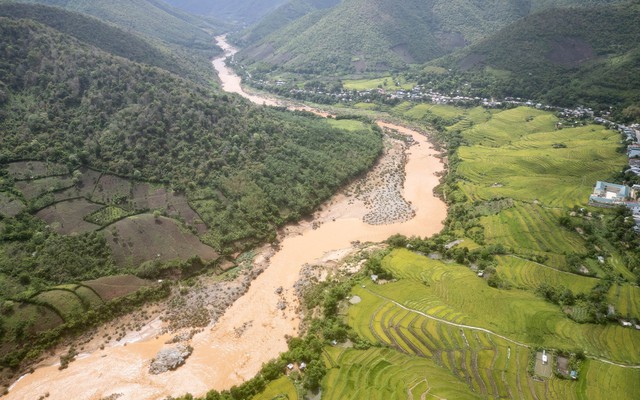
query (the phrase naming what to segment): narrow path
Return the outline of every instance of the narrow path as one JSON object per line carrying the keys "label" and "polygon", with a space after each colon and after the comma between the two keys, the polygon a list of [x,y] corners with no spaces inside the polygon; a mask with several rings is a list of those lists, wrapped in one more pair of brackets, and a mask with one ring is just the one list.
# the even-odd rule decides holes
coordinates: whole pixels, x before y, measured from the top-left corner
{"label": "narrow path", "polygon": [[[374,292],[366,288],[364,290],[373,295],[379,298],[386,300],[403,309],[420,315],[426,318],[452,326],[484,332],[493,335],[516,345],[531,349],[532,346],[522,343],[499,334],[488,329],[476,326],[461,324],[448,321],[408,307],[392,299]],[[634,369],[640,369],[640,365],[632,365],[619,363],[598,357],[589,355],[587,358],[623,368]]]}

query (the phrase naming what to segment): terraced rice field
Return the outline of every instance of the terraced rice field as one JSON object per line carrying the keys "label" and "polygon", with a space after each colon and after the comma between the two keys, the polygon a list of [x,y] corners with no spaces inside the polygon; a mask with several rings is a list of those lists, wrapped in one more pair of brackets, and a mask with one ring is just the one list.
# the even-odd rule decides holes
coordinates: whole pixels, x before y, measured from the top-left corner
{"label": "terraced rice field", "polygon": [[486,146],[497,147],[510,143],[518,138],[532,133],[553,131],[558,120],[553,114],[528,107],[519,107],[517,108],[497,113],[488,121],[474,126],[465,132],[465,137],[471,144],[478,144]]}
{"label": "terraced rice field", "polygon": [[[519,290],[502,291],[489,287],[468,268],[427,258],[404,250],[395,250],[382,263],[392,271],[399,281],[382,285],[366,283],[353,289],[353,293],[362,299],[361,303],[349,307],[348,324],[369,341],[383,344],[403,354],[426,359],[447,370],[473,392],[484,397],[519,398],[576,398],[578,387],[575,382],[550,379],[540,383],[528,376],[527,367],[530,357],[530,346],[567,349],[583,348],[589,354],[624,363],[640,363],[640,332],[615,325],[580,325],[566,318],[558,308],[536,297],[532,293]],[[571,285],[575,289],[588,289],[595,279],[581,277],[574,283],[560,271],[546,270],[541,274],[549,274],[550,280]],[[525,270],[536,267],[523,262],[516,262],[510,265]],[[336,349],[327,359],[337,359]],[[620,367],[613,367],[615,371],[628,371]],[[609,390],[616,390],[612,383]]]}
{"label": "terraced rice field", "polygon": [[[372,332],[372,327],[381,326],[400,325],[391,319],[397,310],[402,308],[450,323],[476,326],[525,344],[565,349],[581,348],[590,354],[623,363],[640,363],[640,331],[624,328],[618,325],[577,324],[566,317],[558,307],[543,300],[530,291],[516,290],[500,290],[490,287],[471,270],[460,265],[443,263],[402,249],[390,254],[383,262],[386,268],[390,269],[399,280],[385,285],[369,285],[365,288],[356,287],[353,292],[362,298],[362,303],[349,307],[349,322],[358,332],[372,340],[378,341],[376,334],[381,334],[380,327]],[[390,306],[394,311],[385,313]]]}
{"label": "terraced rice field", "polygon": [[457,379],[446,370],[427,359],[407,355],[388,349],[373,348],[365,351],[349,349],[342,352],[334,361],[334,365],[340,365],[330,369],[323,382],[323,399],[347,400],[352,399],[378,399],[382,400],[403,399],[476,399],[480,397],[468,391],[463,382]]}
{"label": "terraced rice field", "polygon": [[558,222],[560,216],[564,215],[564,211],[557,209],[549,209],[537,204],[517,203],[515,207],[503,210],[498,214],[481,218],[481,223],[484,227],[485,238],[488,244],[500,244],[513,249],[514,253],[547,255],[550,259],[548,264],[553,267],[562,269],[567,265],[563,256],[564,252],[586,253],[585,240],[577,233],[562,228]]}
{"label": "terraced rice field", "polygon": [[608,300],[615,308],[616,312],[624,318],[640,320],[640,288],[627,283],[620,285],[613,285],[610,290],[608,296]]}
{"label": "terraced rice field", "polygon": [[[477,145],[459,148],[459,154],[462,162],[457,171],[464,179],[459,186],[470,200],[488,200],[493,198],[506,197],[528,202],[538,201],[547,206],[556,207],[569,207],[586,204],[595,181],[605,179],[617,173],[626,161],[624,154],[618,153],[619,139],[618,133],[599,126],[584,127],[537,133],[524,132],[520,135],[511,136],[510,143],[500,142],[500,147]],[[473,129],[464,132],[465,139],[473,142]],[[567,148],[553,148],[554,143],[563,143]],[[495,115],[488,124],[509,110]]]}
{"label": "terraced rice field", "polygon": [[542,283],[546,283],[556,287],[563,286],[572,290],[575,294],[580,293],[587,293],[597,284],[598,279],[556,270],[547,266],[513,256],[497,256],[498,266],[497,270],[501,277],[509,282],[515,287],[527,290],[531,290],[539,287]]}

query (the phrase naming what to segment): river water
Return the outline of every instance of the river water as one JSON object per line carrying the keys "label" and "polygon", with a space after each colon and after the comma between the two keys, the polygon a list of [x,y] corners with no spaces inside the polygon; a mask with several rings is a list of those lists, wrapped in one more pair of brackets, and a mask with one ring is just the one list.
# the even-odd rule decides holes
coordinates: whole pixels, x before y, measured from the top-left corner
{"label": "river water", "polygon": [[[290,226],[284,231],[279,250],[271,256],[267,269],[253,281],[247,293],[233,304],[216,324],[195,335],[191,341],[194,351],[186,364],[175,371],[151,376],[148,371],[150,361],[170,337],[149,335],[132,341],[125,346],[109,347],[98,349],[69,364],[67,369],[59,371],[56,365],[42,366],[15,383],[6,399],[36,399],[48,393],[48,399],[99,399],[114,394],[121,394],[120,399],[156,399],[188,393],[201,395],[211,388],[226,389],[254,376],[264,363],[286,350],[286,337],[298,334],[299,316],[295,311],[297,300],[293,288],[303,265],[322,259],[338,258],[351,252],[354,242],[379,242],[396,233],[421,236],[431,235],[441,230],[446,213],[445,204],[433,195],[433,189],[438,183],[437,173],[443,170],[443,166],[425,137],[416,132],[401,126],[378,122],[382,126],[394,129],[412,137],[416,143],[408,149],[404,173],[405,177],[402,195],[415,211],[415,216],[407,221],[384,225],[370,225],[363,222],[361,217],[368,211],[362,202],[343,194],[337,194],[315,214],[313,220]],[[224,90],[239,94],[258,104],[275,105],[277,100],[246,93],[240,85],[240,78],[226,67],[222,56],[212,62],[220,77]],[[229,56],[235,50],[220,36],[218,42]],[[277,303],[286,301],[287,309],[280,310]],[[279,287],[283,288],[282,294],[276,293]]]}

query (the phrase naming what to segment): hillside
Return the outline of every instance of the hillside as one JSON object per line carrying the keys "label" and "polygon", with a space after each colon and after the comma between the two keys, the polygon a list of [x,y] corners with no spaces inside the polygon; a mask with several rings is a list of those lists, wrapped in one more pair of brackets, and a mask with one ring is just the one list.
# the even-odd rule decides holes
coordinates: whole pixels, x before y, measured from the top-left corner
{"label": "hillside", "polygon": [[[201,28],[216,29],[204,21],[174,8],[159,0],[119,0],[103,1],[81,0],[19,0],[16,2],[29,3],[36,3],[64,8],[70,10],[94,16],[101,20],[112,23],[126,30],[140,33],[153,38],[157,38],[165,42],[191,48],[211,50],[212,46],[210,36]],[[5,4],[12,1],[4,0]]]}
{"label": "hillside", "polygon": [[87,15],[68,11],[60,8],[34,4],[8,3],[0,3],[0,16],[18,19],[31,19],[39,22],[88,44],[115,55],[127,58],[133,61],[163,68],[175,73],[181,73],[181,67],[176,59],[135,34],[129,33]]}
{"label": "hillside", "polygon": [[234,36],[237,43],[242,46],[254,43],[284,27],[288,24],[314,11],[330,8],[340,3],[340,0],[290,0],[262,18],[257,23],[246,30]]}
{"label": "hillside", "polygon": [[[468,81],[472,85],[483,89],[485,95],[526,97],[560,105],[584,104],[595,107],[619,106],[624,107],[639,103],[640,82],[637,78],[640,74],[640,26],[637,22],[640,18],[640,5],[637,1],[626,5],[601,7],[590,9],[555,9],[532,15],[486,39],[434,64],[456,70],[454,79]],[[426,74],[423,80],[448,80],[447,74],[439,78]]]}
{"label": "hillside", "polygon": [[[389,0],[346,0],[327,11],[316,11],[301,17],[241,52],[238,57],[248,63],[264,62],[289,71],[320,74],[377,71],[402,68],[409,64],[427,62],[480,39],[519,19],[534,10],[552,5],[553,1],[533,2],[520,0],[487,2],[462,0],[452,1],[435,0],[429,1],[408,0],[400,3]],[[584,2],[560,0],[561,4],[584,4]],[[607,0],[598,3],[611,2]]]}
{"label": "hillside", "polygon": [[234,1],[222,0],[166,0],[166,2],[177,8],[185,10],[192,13],[201,15],[212,16],[230,21],[242,23],[253,23],[279,6],[286,2],[286,0],[270,0],[266,1],[256,0],[238,0]]}

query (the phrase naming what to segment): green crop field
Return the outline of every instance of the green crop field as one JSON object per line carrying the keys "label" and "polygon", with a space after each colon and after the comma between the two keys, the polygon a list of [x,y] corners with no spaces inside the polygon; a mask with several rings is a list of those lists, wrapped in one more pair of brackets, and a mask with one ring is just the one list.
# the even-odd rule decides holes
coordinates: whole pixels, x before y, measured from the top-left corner
{"label": "green crop field", "polygon": [[575,293],[587,293],[597,284],[598,279],[556,270],[544,265],[512,256],[501,256],[497,257],[498,263],[498,274],[517,288],[533,290],[543,283],[546,283],[556,287],[563,286],[571,290]]}
{"label": "green crop field", "polygon": [[111,224],[132,214],[132,212],[123,209],[115,206],[106,206],[86,216],[85,220],[94,224],[102,226],[106,226]]}
{"label": "green crop field", "polygon": [[283,377],[269,383],[264,391],[253,397],[253,400],[298,400],[299,398],[296,388],[290,378],[284,375]]}
{"label": "green crop field", "polygon": [[[395,250],[383,260],[383,265],[398,278],[395,282],[379,285],[363,282],[365,287],[356,286],[352,292],[363,300],[359,304],[350,306],[347,319],[356,332],[373,343],[380,343],[407,355],[428,359],[445,368],[473,391],[485,397],[530,398],[576,398],[577,387],[575,383],[554,378],[541,382],[534,381],[528,374],[529,347],[558,348],[571,350],[581,348],[589,354],[622,363],[638,363],[640,359],[640,332],[616,325],[577,324],[566,317],[559,308],[524,290],[499,290],[490,287],[470,269],[456,264],[433,260],[406,250]],[[521,270],[510,274],[521,282],[547,281],[552,284],[563,284],[577,291],[590,289],[597,279],[577,276],[546,268],[521,260],[502,256],[500,269],[512,268]],[[331,359],[336,359],[341,368],[345,368],[339,352],[332,350]],[[526,276],[537,272],[541,277],[531,278]]]}
{"label": "green crop field", "polygon": [[345,400],[352,399],[376,399],[385,400],[413,398],[436,399],[448,398],[453,399],[472,399],[481,398],[466,389],[464,383],[454,377],[445,369],[428,359],[406,355],[390,349],[374,348],[366,351],[348,350],[341,353],[336,361],[339,366],[331,368],[324,380],[322,398],[327,399]]}
{"label": "green crop field", "polygon": [[564,268],[566,263],[562,254],[566,252],[582,253],[586,252],[584,240],[578,233],[568,231],[559,225],[558,220],[563,213],[560,209],[550,209],[535,204],[519,203],[514,207],[503,210],[498,214],[481,218],[481,223],[484,227],[486,242],[492,244],[502,244],[512,249],[517,254],[543,254],[549,257],[549,265],[560,269]]}
{"label": "green crop field", "polygon": [[633,318],[640,321],[640,288],[627,283],[622,285],[613,285],[609,291],[608,300],[615,308],[616,312],[624,318]]}
{"label": "green crop field", "polygon": [[[569,207],[586,204],[595,181],[607,179],[619,171],[625,163],[625,156],[617,151],[619,144],[619,133],[598,126],[562,129],[543,133],[531,133],[524,131],[511,137],[511,143],[499,142],[501,147],[493,147],[477,145],[459,148],[459,153],[462,160],[457,172],[463,177],[460,187],[471,200],[486,200],[499,197],[508,197],[529,202],[538,201],[545,205],[555,207],[560,206]],[[476,127],[463,133],[466,139],[473,142]],[[562,143],[567,148],[552,148],[555,143]],[[492,121],[510,110],[494,115]]]}
{"label": "green crop field", "polygon": [[59,289],[53,289],[41,293],[34,297],[34,300],[51,305],[55,309],[56,309],[65,320],[71,316],[83,312],[84,308],[82,303],[77,295],[71,291]]}

